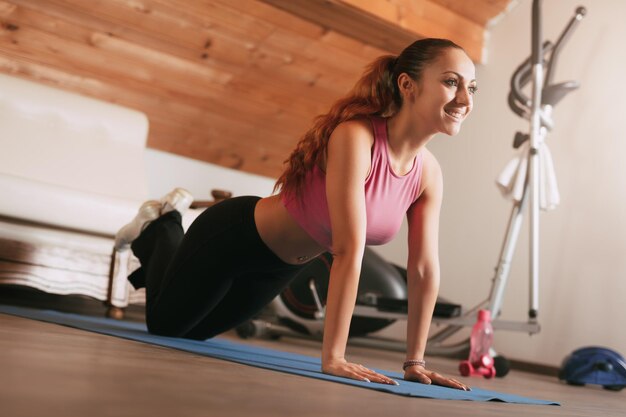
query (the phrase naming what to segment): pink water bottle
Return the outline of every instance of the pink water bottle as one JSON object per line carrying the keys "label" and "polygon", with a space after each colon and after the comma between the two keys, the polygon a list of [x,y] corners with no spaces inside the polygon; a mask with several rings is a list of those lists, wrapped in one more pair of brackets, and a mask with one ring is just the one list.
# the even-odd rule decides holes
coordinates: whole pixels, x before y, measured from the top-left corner
{"label": "pink water bottle", "polygon": [[478,313],[478,320],[473,327],[470,340],[470,351],[469,360],[461,362],[459,368],[462,376],[477,375],[481,375],[487,378],[491,378],[495,376],[496,372],[493,359],[490,354],[490,350],[493,342],[493,329],[491,323],[491,315],[489,310],[480,310]]}

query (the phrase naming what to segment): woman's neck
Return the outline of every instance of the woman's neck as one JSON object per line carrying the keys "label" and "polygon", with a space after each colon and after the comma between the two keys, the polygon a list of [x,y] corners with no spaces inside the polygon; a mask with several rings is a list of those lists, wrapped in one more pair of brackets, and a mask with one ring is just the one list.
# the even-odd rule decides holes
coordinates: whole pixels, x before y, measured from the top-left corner
{"label": "woman's neck", "polygon": [[426,127],[426,124],[415,118],[415,115],[409,114],[405,107],[396,114],[388,119],[387,127],[389,146],[396,160],[400,162],[412,160],[433,137],[436,133]]}

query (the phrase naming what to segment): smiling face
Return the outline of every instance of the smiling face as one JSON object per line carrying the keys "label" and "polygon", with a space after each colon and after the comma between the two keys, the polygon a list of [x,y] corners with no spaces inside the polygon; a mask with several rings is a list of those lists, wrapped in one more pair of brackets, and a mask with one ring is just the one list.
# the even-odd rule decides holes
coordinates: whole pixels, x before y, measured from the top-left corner
{"label": "smiling face", "polygon": [[455,135],[459,132],[462,123],[472,110],[473,104],[473,95],[477,88],[475,77],[475,68],[473,63],[463,50],[455,48],[445,48],[439,56],[423,69],[420,79],[416,82],[405,74],[401,75],[398,80],[404,97],[404,104],[410,105],[418,121],[434,133],[444,133],[450,135]]}

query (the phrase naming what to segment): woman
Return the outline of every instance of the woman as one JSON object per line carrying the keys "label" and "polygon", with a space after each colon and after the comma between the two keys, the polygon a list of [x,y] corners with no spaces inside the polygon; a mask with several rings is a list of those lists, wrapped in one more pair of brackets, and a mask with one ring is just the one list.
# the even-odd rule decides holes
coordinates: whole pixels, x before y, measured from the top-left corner
{"label": "woman", "polygon": [[455,135],[472,108],[472,96],[476,90],[475,67],[462,48],[446,39],[424,39],[411,44],[397,57],[383,56],[372,64],[348,96],[338,101],[327,114],[319,117],[288,159],[286,169],[275,185],[280,193],[266,198],[240,197],[227,200],[203,211],[184,236],[179,215],[193,200],[185,190],[176,189],[162,200],[145,203],[134,220],[119,231],[115,244],[120,249],[129,244],[143,266],[129,277],[135,287],[145,286],[147,294],[146,317],[149,331],[156,334],[203,340],[226,331],[251,318],[285,288],[305,263],[328,250],[333,256],[327,302],[322,354],[322,369],[324,373],[377,383],[396,384],[392,379],[346,360],[345,353],[351,317],[355,303],[363,253],[366,244],[383,244],[395,235],[406,212],[409,226],[408,288],[409,302],[406,361],[404,367],[404,379],[468,390],[466,385],[428,370],[423,360],[430,323],[439,288],[438,228],[442,191],[442,176],[439,164],[425,146],[437,133]]}

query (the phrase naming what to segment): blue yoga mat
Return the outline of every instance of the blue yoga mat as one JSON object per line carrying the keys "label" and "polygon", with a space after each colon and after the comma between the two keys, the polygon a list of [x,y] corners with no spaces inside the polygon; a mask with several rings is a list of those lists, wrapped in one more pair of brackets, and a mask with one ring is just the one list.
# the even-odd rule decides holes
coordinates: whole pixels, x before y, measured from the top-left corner
{"label": "blue yoga mat", "polygon": [[147,333],[146,324],[46,310],[0,305],[0,313],[8,314],[31,319],[68,326],[79,329],[122,338],[171,348],[252,366],[319,379],[406,396],[438,399],[484,401],[498,401],[512,403],[548,405],[561,405],[555,402],[540,400],[475,388],[468,392],[454,389],[411,382],[402,380],[402,374],[381,370],[375,370],[394,379],[401,385],[393,386],[363,382],[324,374],[320,370],[320,362],[319,358],[248,345],[219,338],[202,341],[157,336]]}

